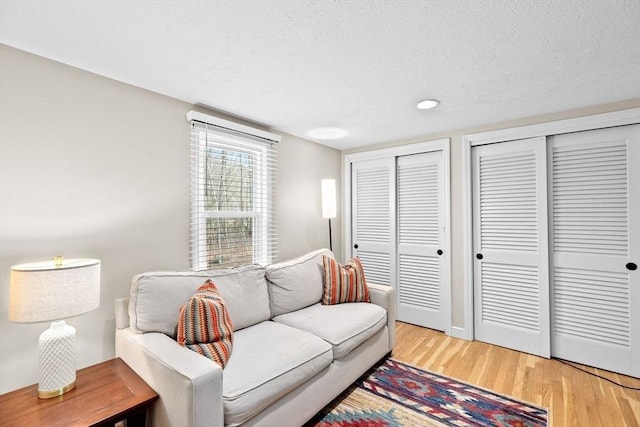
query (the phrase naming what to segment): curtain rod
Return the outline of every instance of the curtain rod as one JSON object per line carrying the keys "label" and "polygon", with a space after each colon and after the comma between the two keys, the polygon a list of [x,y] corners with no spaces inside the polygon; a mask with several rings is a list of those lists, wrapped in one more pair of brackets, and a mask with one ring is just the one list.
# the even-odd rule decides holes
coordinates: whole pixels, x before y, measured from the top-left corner
{"label": "curtain rod", "polygon": [[280,142],[282,138],[280,135],[265,131],[255,128],[219,118],[192,110],[186,113],[187,121],[195,121],[228,129],[254,136],[274,142]]}

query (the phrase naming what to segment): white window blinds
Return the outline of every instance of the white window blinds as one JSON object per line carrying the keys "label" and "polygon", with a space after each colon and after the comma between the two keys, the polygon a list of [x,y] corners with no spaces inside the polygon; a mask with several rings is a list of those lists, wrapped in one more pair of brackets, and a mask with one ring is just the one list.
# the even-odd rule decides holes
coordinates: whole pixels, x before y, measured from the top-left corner
{"label": "white window blinds", "polygon": [[[277,171],[277,148],[278,136],[257,130],[250,135],[252,129],[208,116],[192,112],[188,114],[191,126],[192,213],[191,232],[191,263],[194,270],[231,267],[249,263],[268,264],[274,260],[277,252],[274,212],[275,179]],[[215,124],[203,122],[209,117]]]}

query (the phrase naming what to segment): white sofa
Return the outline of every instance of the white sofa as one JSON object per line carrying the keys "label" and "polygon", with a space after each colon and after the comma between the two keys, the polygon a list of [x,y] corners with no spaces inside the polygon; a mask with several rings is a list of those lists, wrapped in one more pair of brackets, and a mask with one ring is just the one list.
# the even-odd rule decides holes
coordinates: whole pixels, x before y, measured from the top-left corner
{"label": "white sofa", "polygon": [[[160,395],[150,414],[151,426],[197,427],[230,425],[301,426],[393,349],[395,338],[395,295],[392,287],[369,284],[371,303],[320,304],[323,288],[322,255],[334,256],[328,249],[322,249],[292,260],[264,267],[252,265],[234,269],[193,272],[152,272],[135,276],[132,281],[130,297],[116,300],[116,356],[120,357]],[[209,277],[213,280],[226,302],[234,328],[233,351],[225,369],[205,357],[179,345],[175,340],[179,309]]]}

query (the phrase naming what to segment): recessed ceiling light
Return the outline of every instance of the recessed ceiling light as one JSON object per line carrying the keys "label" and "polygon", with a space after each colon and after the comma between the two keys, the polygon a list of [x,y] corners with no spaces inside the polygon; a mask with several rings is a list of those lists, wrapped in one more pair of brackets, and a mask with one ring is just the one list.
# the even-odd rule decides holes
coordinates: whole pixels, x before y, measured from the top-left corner
{"label": "recessed ceiling light", "polygon": [[434,108],[438,106],[440,102],[436,99],[428,99],[421,101],[417,104],[417,108],[423,110],[431,109]]}
{"label": "recessed ceiling light", "polygon": [[346,130],[341,128],[333,127],[323,127],[309,130],[307,133],[311,138],[323,140],[333,140],[342,138],[347,136],[350,133]]}

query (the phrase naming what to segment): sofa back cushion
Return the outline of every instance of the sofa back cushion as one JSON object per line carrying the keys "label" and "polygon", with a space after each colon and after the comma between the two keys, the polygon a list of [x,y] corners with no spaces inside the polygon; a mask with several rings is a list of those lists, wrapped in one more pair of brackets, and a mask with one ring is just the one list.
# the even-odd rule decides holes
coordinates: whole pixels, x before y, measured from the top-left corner
{"label": "sofa back cushion", "polygon": [[235,330],[239,330],[271,318],[268,293],[264,268],[257,265],[249,265],[237,268],[219,270],[171,272],[151,272],[140,274],[134,277],[130,289],[129,315],[131,328],[138,332],[160,332],[175,338],[177,323],[181,306],[187,302],[201,285],[210,278],[219,290],[226,303]]}
{"label": "sofa back cushion", "polygon": [[320,249],[294,259],[275,264],[267,265],[266,270],[266,275],[269,290],[272,316],[276,316],[304,308],[319,302],[323,294],[323,256],[334,258],[333,253],[328,249]]}

